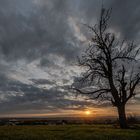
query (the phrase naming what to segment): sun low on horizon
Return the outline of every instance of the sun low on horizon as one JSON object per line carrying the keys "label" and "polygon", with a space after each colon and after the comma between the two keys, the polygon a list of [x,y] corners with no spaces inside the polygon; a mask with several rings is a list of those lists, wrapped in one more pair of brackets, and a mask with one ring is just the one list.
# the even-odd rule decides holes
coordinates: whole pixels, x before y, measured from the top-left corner
{"label": "sun low on horizon", "polygon": [[91,115],[91,111],[90,110],[86,110],[88,111],[85,111],[85,115],[90,116]]}

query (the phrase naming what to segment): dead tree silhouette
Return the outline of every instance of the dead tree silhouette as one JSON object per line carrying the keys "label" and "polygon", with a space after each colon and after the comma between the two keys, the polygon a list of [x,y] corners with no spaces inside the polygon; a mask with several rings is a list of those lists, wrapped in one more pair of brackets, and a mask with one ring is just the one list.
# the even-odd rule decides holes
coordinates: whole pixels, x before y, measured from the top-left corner
{"label": "dead tree silhouette", "polygon": [[88,95],[94,99],[105,100],[109,101],[117,108],[118,112],[120,127],[124,129],[128,127],[125,110],[125,106],[128,101],[138,93],[138,86],[140,82],[140,74],[138,64],[139,66],[139,61],[138,57],[140,48],[132,42],[125,41],[118,38],[115,33],[111,32],[110,28],[108,27],[108,23],[111,16],[112,9],[108,9],[102,8],[100,18],[98,24],[92,26],[86,25],[90,31],[91,31],[92,35],[89,47],[81,55],[78,60],[80,66],[86,69],[84,73],[83,73],[79,82],[82,87],[79,87],[72,85],[72,88],[79,94],[84,94]]}

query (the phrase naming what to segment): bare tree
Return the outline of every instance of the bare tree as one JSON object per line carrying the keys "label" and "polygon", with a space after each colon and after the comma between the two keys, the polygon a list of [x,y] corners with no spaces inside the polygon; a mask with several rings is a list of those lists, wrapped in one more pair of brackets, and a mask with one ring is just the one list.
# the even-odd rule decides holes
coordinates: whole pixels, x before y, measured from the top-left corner
{"label": "bare tree", "polygon": [[74,90],[81,94],[85,94],[90,96],[94,99],[98,99],[107,100],[111,102],[113,106],[117,108],[118,112],[120,127],[124,129],[128,128],[125,110],[125,106],[128,101],[138,92],[138,86],[140,82],[140,74],[138,66],[139,62],[138,55],[139,57],[139,52],[140,48],[133,43],[134,42],[129,43],[126,41],[119,41],[119,38],[112,32],[108,26],[108,22],[110,18],[111,13],[111,9],[107,9],[102,8],[99,23],[94,26],[94,27],[86,25],[91,31],[93,35],[92,36],[91,41],[89,46],[79,59],[79,62],[80,66],[85,68],[85,71],[83,75],[82,73],[82,78],[79,83],[86,83],[82,88],[74,86],[73,87]]}

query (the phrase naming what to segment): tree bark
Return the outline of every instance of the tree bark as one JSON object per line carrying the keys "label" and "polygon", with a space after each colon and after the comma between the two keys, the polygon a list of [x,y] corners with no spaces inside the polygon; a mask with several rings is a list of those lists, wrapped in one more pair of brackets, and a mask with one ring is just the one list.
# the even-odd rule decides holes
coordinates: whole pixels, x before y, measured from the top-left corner
{"label": "tree bark", "polygon": [[118,111],[119,120],[120,128],[125,129],[129,128],[128,127],[127,120],[125,112],[125,105],[122,105],[117,107]]}

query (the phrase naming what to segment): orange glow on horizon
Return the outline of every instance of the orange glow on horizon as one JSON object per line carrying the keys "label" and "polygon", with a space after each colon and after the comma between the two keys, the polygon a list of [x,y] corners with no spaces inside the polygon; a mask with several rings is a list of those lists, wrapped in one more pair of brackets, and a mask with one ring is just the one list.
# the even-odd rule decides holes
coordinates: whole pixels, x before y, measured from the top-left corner
{"label": "orange glow on horizon", "polygon": [[[63,110],[65,109],[60,110],[60,109],[55,111],[49,112],[48,112],[45,110],[43,110],[39,112],[37,111],[33,113],[24,113],[26,114],[22,113],[4,114],[0,114],[0,117],[47,117],[45,118],[50,117],[80,117],[93,118],[106,117],[110,116],[111,117],[118,117],[117,111],[116,108],[112,107],[90,107],[86,108],[82,108],[78,110],[79,109]],[[139,109],[140,105],[139,104],[129,105],[129,103],[126,107],[126,112],[129,116],[129,114],[133,114],[137,116],[140,116],[140,107]]]}

